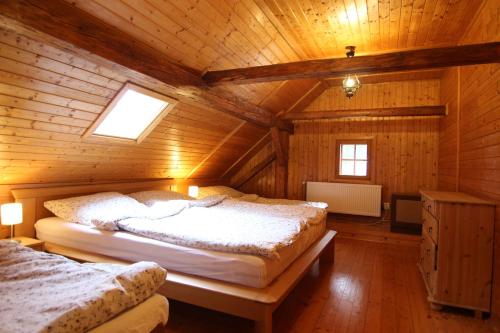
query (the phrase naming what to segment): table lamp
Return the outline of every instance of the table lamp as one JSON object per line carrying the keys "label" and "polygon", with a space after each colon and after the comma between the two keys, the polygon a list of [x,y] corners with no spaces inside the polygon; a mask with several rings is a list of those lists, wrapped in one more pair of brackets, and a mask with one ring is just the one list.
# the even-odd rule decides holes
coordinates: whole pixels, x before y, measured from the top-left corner
{"label": "table lamp", "polygon": [[21,224],[23,219],[22,212],[22,203],[8,203],[0,205],[0,216],[2,225],[10,225],[11,230],[10,231],[10,239],[13,240],[14,232],[14,225]]}
{"label": "table lamp", "polygon": [[199,187],[197,186],[189,186],[188,189],[188,195],[191,197],[197,198],[199,193]]}

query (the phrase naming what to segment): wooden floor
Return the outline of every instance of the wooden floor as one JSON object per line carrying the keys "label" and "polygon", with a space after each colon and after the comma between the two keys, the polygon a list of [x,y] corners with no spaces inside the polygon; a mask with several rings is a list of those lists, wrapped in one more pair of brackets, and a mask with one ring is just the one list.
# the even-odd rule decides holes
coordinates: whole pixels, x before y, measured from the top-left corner
{"label": "wooden floor", "polygon": [[[434,332],[500,332],[500,326],[494,325],[489,321],[475,319],[471,313],[450,308],[445,312],[431,311],[426,300],[425,288],[417,270],[416,264],[418,252],[417,247],[390,243],[380,243],[343,238],[338,238],[336,246],[336,261],[333,266],[324,268],[316,264],[274,314],[274,332]],[[171,301],[170,319],[165,332],[211,332],[252,332],[253,325],[250,321],[176,302]]]}
{"label": "wooden floor", "polygon": [[384,211],[383,216],[379,218],[377,217],[369,217],[338,214],[328,214],[327,223],[328,228],[338,231],[338,238],[347,238],[385,243],[419,246],[420,240],[420,236],[416,235],[400,233],[395,233],[390,231],[390,212]]}

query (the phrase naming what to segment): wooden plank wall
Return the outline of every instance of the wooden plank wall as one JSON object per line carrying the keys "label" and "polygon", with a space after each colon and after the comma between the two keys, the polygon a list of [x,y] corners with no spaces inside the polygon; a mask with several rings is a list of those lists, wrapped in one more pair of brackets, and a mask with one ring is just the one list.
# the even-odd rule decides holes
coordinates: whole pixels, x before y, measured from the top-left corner
{"label": "wooden plank wall", "polygon": [[[383,200],[388,203],[391,192],[414,192],[422,188],[435,188],[437,183],[438,138],[439,121],[435,118],[385,118],[377,120],[366,119],[295,122],[295,134],[290,137],[290,150],[288,192],[290,198],[305,199],[305,181],[335,181],[335,139],[370,137],[374,138],[375,160],[375,176],[374,183],[383,185]],[[356,96],[350,100],[345,97],[340,87],[332,87],[326,91],[305,110],[311,112],[328,109],[350,109],[380,107],[435,105],[439,104],[439,80],[417,80],[415,81],[392,82],[364,85]]]}
{"label": "wooden plank wall", "polygon": [[402,119],[325,121],[301,122],[296,124],[295,132],[290,141],[290,157],[289,166],[288,197],[295,199],[305,199],[305,182],[314,181],[335,182],[335,149],[337,139],[362,138],[368,137],[373,138],[375,176],[372,183],[383,185],[383,202],[390,202],[390,195],[394,192],[416,192],[421,188],[432,189],[437,187],[438,129],[438,119]]}
{"label": "wooden plank wall", "polygon": [[305,111],[340,110],[348,110],[374,108],[418,106],[435,105],[439,105],[439,79],[388,82],[369,84],[363,84],[363,79],[360,79],[362,86],[353,98],[350,99],[346,98],[344,93],[340,86],[334,86],[328,89],[319,97],[308,106]]}
{"label": "wooden plank wall", "polygon": [[[254,193],[266,197],[275,197],[275,173],[277,160],[275,160],[248,181],[238,188],[237,189],[246,193]],[[236,174],[231,177],[230,183],[235,183],[256,166],[274,152],[274,149],[271,142],[269,142],[244,165]]]}
{"label": "wooden plank wall", "polygon": [[444,74],[441,81],[441,97],[442,103],[447,105],[448,115],[440,120],[439,125],[439,151],[438,174],[438,186],[440,190],[454,191],[458,190],[458,134],[457,124],[458,118],[458,110],[459,104],[457,99],[458,95],[458,83],[459,67],[448,69]]}
{"label": "wooden plank wall", "polygon": [[[456,113],[447,120],[441,120],[442,137],[457,136],[441,142],[440,149],[448,153],[441,158],[439,172],[439,187],[443,189],[449,189],[453,182],[450,175],[449,166],[455,165],[457,174],[455,181],[458,190],[497,202],[495,222],[495,254],[493,292],[493,313],[496,318],[500,319],[500,132],[499,128],[500,118],[500,65],[495,63],[490,65],[470,66],[449,70],[443,83],[443,91],[451,91],[443,95],[443,101],[451,102],[456,106],[450,109],[450,113]],[[469,28],[464,35],[462,43],[475,43],[500,40],[500,26],[497,21],[500,16],[500,3],[495,0],[487,0]]]}
{"label": "wooden plank wall", "polygon": [[[439,122],[438,118],[397,118],[393,117],[374,120],[366,119],[325,121],[295,121],[295,132],[290,138],[288,190],[288,198],[305,199],[305,181],[335,181],[335,139],[373,137],[375,152],[375,183],[383,185],[383,200],[388,203],[391,193],[396,191],[415,192],[422,188],[432,189],[437,187],[437,177]],[[333,85],[307,107],[306,111],[311,112],[328,109],[351,109],[381,107],[437,105],[440,103],[440,82],[436,79],[365,84],[351,101],[345,97],[341,88]],[[274,175],[272,167],[268,167],[240,189],[246,192],[270,196],[274,191]],[[269,144],[257,154],[233,177],[233,181],[264,159],[273,149]]]}

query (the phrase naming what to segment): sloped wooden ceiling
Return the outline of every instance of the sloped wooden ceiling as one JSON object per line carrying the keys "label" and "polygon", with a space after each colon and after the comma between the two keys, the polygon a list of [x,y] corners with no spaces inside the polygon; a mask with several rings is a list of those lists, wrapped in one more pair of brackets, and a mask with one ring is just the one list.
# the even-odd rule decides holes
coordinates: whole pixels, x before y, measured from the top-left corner
{"label": "sloped wooden ceiling", "polygon": [[[120,87],[132,77],[118,67],[104,66],[66,50],[39,42],[37,33],[12,31],[4,27],[0,32],[0,184],[64,181],[88,181],[130,178],[184,177],[201,178],[217,178],[224,174],[235,161],[267,133],[267,129],[251,124],[208,107],[180,103],[140,145],[118,144],[95,138],[82,140],[81,135],[101,112]],[[289,1],[251,0],[240,1],[190,0],[179,1],[141,0],[74,0],[68,2],[162,52],[166,58],[200,72],[213,70],[271,64],[343,55],[345,45],[357,45],[359,53],[426,46],[455,45],[481,3],[477,0],[331,1]],[[317,80],[294,81],[241,85],[223,85],[214,89],[235,95],[278,114],[300,105],[302,96],[319,85]],[[152,87],[161,90],[161,84]]]}

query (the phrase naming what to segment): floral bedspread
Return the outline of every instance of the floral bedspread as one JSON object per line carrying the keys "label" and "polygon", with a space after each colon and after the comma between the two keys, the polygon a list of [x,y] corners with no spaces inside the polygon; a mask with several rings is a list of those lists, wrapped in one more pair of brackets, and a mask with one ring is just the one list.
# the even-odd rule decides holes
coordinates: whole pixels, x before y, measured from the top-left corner
{"label": "floral bedspread", "polygon": [[147,262],[140,262],[129,266],[108,264],[81,264],[60,256],[36,251],[8,241],[0,241],[0,333],[13,332],[85,332],[107,321],[121,312],[138,304],[152,295],[165,281],[166,271],[155,263]]}
{"label": "floral bedspread", "polygon": [[273,198],[268,198],[262,197],[256,194],[247,194],[235,199],[238,200],[252,202],[261,204],[272,205],[300,206],[308,206],[317,208],[324,209],[328,208],[328,204],[321,202],[314,202],[298,200],[285,199]]}
{"label": "floral bedspread", "polygon": [[293,243],[299,236],[301,232],[313,224],[320,223],[326,214],[325,210],[305,205],[267,205],[232,199],[226,199],[218,204],[210,207],[191,207],[174,216],[154,220],[139,218],[129,218],[117,222],[120,229],[158,240],[185,246],[217,251],[258,255],[278,260],[280,249]]}

